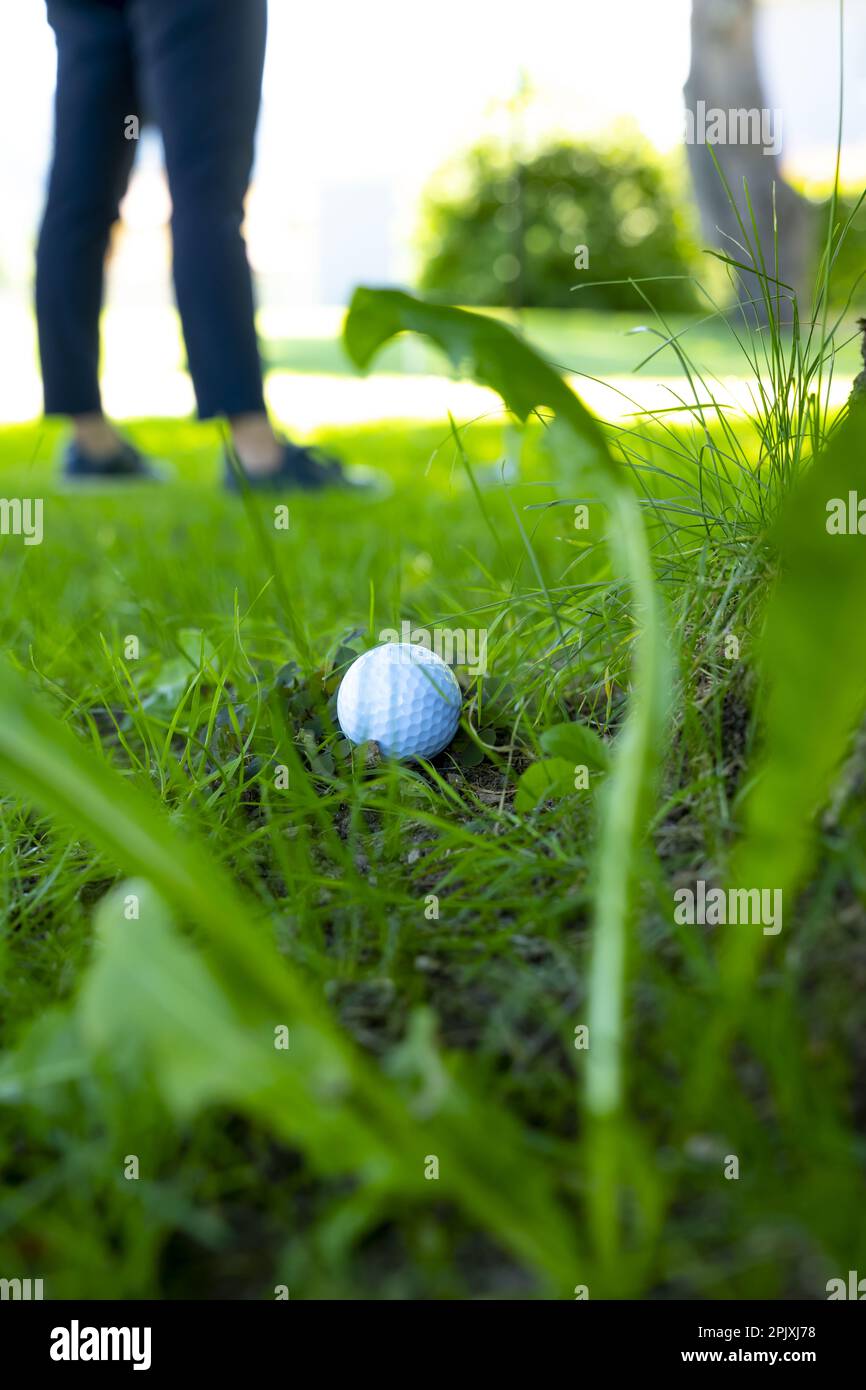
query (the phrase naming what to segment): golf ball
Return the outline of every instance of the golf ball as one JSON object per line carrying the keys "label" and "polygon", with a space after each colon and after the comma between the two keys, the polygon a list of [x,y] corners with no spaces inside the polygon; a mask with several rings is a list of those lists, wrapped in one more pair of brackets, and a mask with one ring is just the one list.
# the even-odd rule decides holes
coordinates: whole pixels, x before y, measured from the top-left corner
{"label": "golf ball", "polygon": [[426,646],[410,643],[386,643],[359,656],[347,670],[338,692],[337,717],[343,733],[354,744],[375,740],[384,756],[400,759],[435,756],[452,740],[459,722],[462,696],[456,678],[447,664]]}

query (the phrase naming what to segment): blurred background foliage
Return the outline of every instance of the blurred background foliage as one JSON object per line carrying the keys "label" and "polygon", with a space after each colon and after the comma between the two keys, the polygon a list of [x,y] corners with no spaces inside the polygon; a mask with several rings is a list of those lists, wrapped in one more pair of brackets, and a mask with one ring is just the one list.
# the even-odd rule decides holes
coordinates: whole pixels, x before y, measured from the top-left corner
{"label": "blurred background foliage", "polygon": [[[429,184],[422,206],[418,238],[420,287],[432,300],[478,306],[615,311],[640,309],[640,294],[629,281],[639,281],[655,307],[663,313],[695,313],[708,306],[696,283],[709,284],[724,300],[732,295],[716,278],[706,257],[683,153],[660,155],[634,126],[625,123],[597,140],[575,141],[563,136],[549,137],[530,155],[491,140],[474,145],[443,167]],[[865,300],[860,279],[866,267],[866,207],[860,206],[860,191],[850,190],[840,195],[836,221],[841,228],[853,214],[851,227],[838,249],[833,278],[833,300],[841,308],[851,294],[855,305]],[[827,225],[828,195],[817,191],[807,198],[813,224],[811,274],[817,275]],[[585,266],[575,265],[581,247],[587,253]]]}
{"label": "blurred background foliage", "polygon": [[[475,305],[613,309],[634,308],[638,300],[629,279],[652,280],[652,299],[663,311],[686,312],[698,308],[698,295],[691,280],[697,249],[693,215],[687,201],[683,168],[657,154],[633,127],[624,127],[602,140],[574,142],[562,137],[547,141],[528,159],[493,143],[477,144],[445,169],[428,190],[423,212],[421,288],[435,298]],[[577,249],[588,248],[588,268],[573,270]],[[574,293],[581,280],[587,287]]]}

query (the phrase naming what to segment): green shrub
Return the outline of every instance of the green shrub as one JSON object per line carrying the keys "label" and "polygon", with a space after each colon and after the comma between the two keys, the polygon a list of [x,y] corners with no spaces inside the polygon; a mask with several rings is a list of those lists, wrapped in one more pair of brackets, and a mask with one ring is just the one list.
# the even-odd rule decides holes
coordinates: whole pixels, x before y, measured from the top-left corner
{"label": "green shrub", "polygon": [[[493,144],[477,145],[439,175],[424,199],[421,288],[434,298],[474,305],[630,309],[639,302],[636,289],[627,283],[596,283],[653,277],[653,302],[664,311],[689,311],[698,305],[691,275],[694,253],[688,197],[678,195],[676,176],[645,141],[629,129],[601,143],[574,144],[559,138],[523,160]],[[588,267],[575,269],[577,247],[588,249]]]}

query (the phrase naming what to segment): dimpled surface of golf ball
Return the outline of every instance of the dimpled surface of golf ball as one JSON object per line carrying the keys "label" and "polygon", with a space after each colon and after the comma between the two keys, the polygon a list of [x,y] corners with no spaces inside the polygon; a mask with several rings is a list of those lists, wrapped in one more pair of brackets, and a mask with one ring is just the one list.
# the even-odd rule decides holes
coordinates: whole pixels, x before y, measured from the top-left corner
{"label": "dimpled surface of golf ball", "polygon": [[376,741],[384,756],[399,759],[433,756],[444,749],[454,736],[460,718],[461,692],[453,672],[441,658],[425,646],[409,643],[386,643],[365,653],[355,660],[345,674],[337,697],[337,716],[342,731],[353,744]]}

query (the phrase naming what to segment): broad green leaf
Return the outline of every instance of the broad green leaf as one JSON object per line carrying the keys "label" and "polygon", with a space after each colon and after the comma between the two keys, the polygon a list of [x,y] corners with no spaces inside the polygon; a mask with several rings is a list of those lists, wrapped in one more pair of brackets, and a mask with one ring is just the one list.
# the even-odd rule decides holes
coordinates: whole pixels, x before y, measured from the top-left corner
{"label": "broad green leaf", "polygon": [[[84,977],[77,1004],[84,1038],[90,1048],[133,1070],[147,1063],[154,1083],[174,1112],[186,1118],[204,1103],[245,1100],[262,1088],[271,1060],[265,1051],[264,1029],[258,1041],[241,1025],[228,1000],[198,954],[176,934],[166,906],[146,881],[132,880],[121,885],[101,901],[95,920],[94,958]],[[126,906],[134,904],[135,915],[130,921],[126,914]]]}
{"label": "broad green leaf", "polygon": [[87,1076],[90,1059],[76,1020],[67,1009],[56,1007],[43,1012],[30,1025],[15,1051],[0,1055],[0,1104],[33,1103],[43,1108],[50,1108],[52,1089]]}
{"label": "broad green leaf", "polygon": [[[845,504],[865,496],[866,418],[855,410],[826,451],[803,476],[780,515],[775,538],[781,554],[781,574],[768,606],[760,653],[764,687],[762,750],[742,813],[744,832],[729,869],[731,886],[781,890],[785,917],[791,917],[795,898],[814,862],[816,819],[829,794],[854,731],[866,712],[866,643],[863,639],[863,610],[866,599],[866,534],[831,534],[827,529],[829,503],[836,498]],[[726,1049],[747,1005],[760,960],[770,940],[759,928],[739,927],[727,937],[720,957],[723,1002],[696,1058],[690,1093],[692,1109],[697,1112],[713,1101]]]}
{"label": "broad green leaf", "polygon": [[608,746],[595,730],[584,724],[575,722],[557,724],[544,730],[539,740],[544,751],[552,757],[568,760],[573,765],[584,765],[589,769],[605,771],[610,767],[611,755]]}
{"label": "broad green leaf", "polygon": [[414,331],[427,335],[445,351],[457,371],[468,371],[480,382],[490,386],[502,396],[511,411],[523,421],[544,405],[568,422],[571,429],[587,448],[592,461],[606,472],[616,472],[600,425],[558,373],[507,326],[485,315],[459,309],[427,304],[399,290],[360,288],[354,292],[344,330],[344,342],[351,358],[359,367],[366,368],[378,349],[399,332]]}
{"label": "broad green leaf", "polygon": [[85,975],[76,1006],[82,1035],[93,1054],[122,1075],[146,1076],[173,1112],[184,1120],[209,1103],[228,1103],[262,1119],[286,1139],[303,1144],[321,1172],[339,1172],[373,1165],[380,1178],[400,1186],[392,1149],[375,1134],[351,1104],[352,1076],[350,1067],[301,1026],[289,1028],[287,1049],[274,1047],[276,1019],[264,1006],[248,999],[243,1017],[202,956],[176,931],[168,909],[148,883],[136,880],[121,884],[102,901],[97,912],[93,961]]}
{"label": "broad green leaf", "polygon": [[520,777],[515,794],[514,809],[518,814],[531,814],[542,802],[558,800],[575,792],[573,764],[561,758],[549,757],[531,764]]}
{"label": "broad green leaf", "polygon": [[768,610],[760,657],[767,691],[762,713],[764,729],[762,762],[745,814],[746,837],[738,865],[746,872],[763,870],[763,881],[792,890],[802,883],[814,861],[815,816],[826,798],[854,728],[866,710],[866,646],[863,617],[866,600],[866,534],[831,534],[828,530],[828,503],[839,498],[848,510],[849,496],[866,499],[866,419],[857,411],[822,458],[808,472],[780,518],[777,539],[782,559],[782,576]]}

